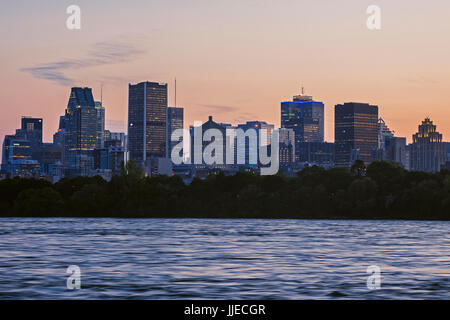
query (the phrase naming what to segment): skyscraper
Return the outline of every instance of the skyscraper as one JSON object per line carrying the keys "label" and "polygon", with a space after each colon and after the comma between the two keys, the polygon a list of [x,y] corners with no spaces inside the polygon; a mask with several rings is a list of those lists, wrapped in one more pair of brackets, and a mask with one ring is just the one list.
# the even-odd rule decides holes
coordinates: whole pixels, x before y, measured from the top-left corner
{"label": "skyscraper", "polygon": [[17,137],[27,140],[30,142],[32,157],[32,159],[36,160],[39,153],[42,142],[43,133],[43,119],[39,118],[27,117],[26,116],[21,118],[21,129],[16,130]]}
{"label": "skyscraper", "polygon": [[410,147],[410,170],[415,171],[439,172],[444,165],[446,161],[445,148],[442,139],[442,134],[436,131],[436,127],[430,119],[426,118],[418,128],[418,132],[412,136],[413,141]]}
{"label": "skyscraper", "polygon": [[72,89],[65,115],[65,132],[64,139],[65,143],[64,154],[64,165],[69,176],[88,176],[90,169],[93,169],[93,152],[96,147],[97,141],[97,112],[91,88],[82,88],[76,87]]}
{"label": "skyscraper", "polygon": [[365,161],[366,165],[372,161],[374,152],[378,147],[378,106],[361,103],[355,103],[351,102],[335,106],[335,163],[337,167],[343,167],[350,168],[356,158]]}
{"label": "skyscraper", "polygon": [[105,136],[104,138],[105,132],[105,109],[102,104],[102,102],[95,101],[95,105],[97,122],[96,125],[96,149],[100,149],[104,147]]}
{"label": "skyscraper", "polygon": [[296,160],[298,160],[300,150],[299,147],[299,143],[306,142],[324,142],[324,105],[322,102],[314,101],[312,97],[302,94],[293,97],[293,101],[289,102],[281,102],[281,128],[293,129],[295,133],[295,144]]}
{"label": "skyscraper", "polygon": [[171,139],[172,134],[175,130],[179,129],[183,129],[184,123],[184,109],[180,107],[168,107],[167,112],[167,137],[168,155],[166,156],[170,157],[171,156],[172,148],[179,142],[172,142]]}
{"label": "skyscraper", "polygon": [[167,84],[163,84],[151,82],[143,82],[135,85],[129,84],[128,130],[128,140],[129,160],[134,160],[139,166],[144,166],[146,160],[152,157],[166,157],[166,124],[168,96],[168,89]]}

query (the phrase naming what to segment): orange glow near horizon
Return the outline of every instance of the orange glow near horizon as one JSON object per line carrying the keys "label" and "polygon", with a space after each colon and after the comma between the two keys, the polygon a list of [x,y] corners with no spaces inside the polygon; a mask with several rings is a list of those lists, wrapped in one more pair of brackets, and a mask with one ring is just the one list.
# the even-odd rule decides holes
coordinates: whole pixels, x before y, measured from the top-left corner
{"label": "orange glow near horizon", "polygon": [[169,104],[174,105],[174,78],[177,77],[177,105],[185,108],[185,127],[193,124],[194,120],[205,121],[213,114],[215,121],[236,124],[257,119],[280,127],[280,102],[290,100],[305,87],[305,94],[325,103],[325,137],[327,141],[334,141],[334,105],[352,101],[379,105],[379,114],[396,135],[406,137],[409,143],[424,117],[429,116],[446,141],[450,141],[450,44],[447,40],[450,27],[447,16],[450,9],[449,1],[436,0],[432,5],[416,0],[401,3],[384,0],[377,1],[382,10],[382,30],[372,32],[366,28],[366,7],[372,3],[357,0],[337,1],[246,0],[238,1],[158,1],[78,1],[82,14],[82,30],[68,30],[65,25],[67,3],[48,0],[37,3],[7,0],[0,4],[0,31],[2,40],[0,81],[1,135],[12,134],[20,125],[20,118],[25,115],[44,118],[44,141],[50,141],[57,130],[60,116],[64,114],[72,85],[93,87],[95,99],[100,101],[100,89],[103,84],[103,103],[106,109],[107,129],[126,131],[128,84],[144,81],[168,82],[170,90]]}

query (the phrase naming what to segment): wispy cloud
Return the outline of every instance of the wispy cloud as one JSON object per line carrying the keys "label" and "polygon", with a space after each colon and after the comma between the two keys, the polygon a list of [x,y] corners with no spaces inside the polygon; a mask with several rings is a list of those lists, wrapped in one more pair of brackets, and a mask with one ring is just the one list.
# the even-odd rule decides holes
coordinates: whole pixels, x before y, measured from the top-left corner
{"label": "wispy cloud", "polygon": [[234,112],[238,109],[236,107],[220,105],[201,105],[201,107],[215,112],[216,113],[225,113]]}
{"label": "wispy cloud", "polygon": [[[212,115],[222,115],[227,119],[226,121],[237,124],[240,123],[244,123],[247,121],[254,121],[259,119],[259,116],[253,113],[245,112],[242,108],[224,105],[212,105],[208,104],[199,106],[211,112]],[[200,112],[203,114],[205,112]]]}
{"label": "wispy cloud", "polygon": [[409,77],[402,77],[401,79],[409,83],[414,84],[436,84],[437,82],[432,76],[426,75],[413,75]]}
{"label": "wispy cloud", "polygon": [[21,69],[21,71],[29,73],[34,77],[40,79],[48,80],[64,86],[72,85],[76,81],[65,73],[69,71],[105,65],[110,64],[115,64],[130,61],[146,52],[129,43],[116,41],[102,41],[94,44],[85,58],[77,59],[70,59],[58,61]]}

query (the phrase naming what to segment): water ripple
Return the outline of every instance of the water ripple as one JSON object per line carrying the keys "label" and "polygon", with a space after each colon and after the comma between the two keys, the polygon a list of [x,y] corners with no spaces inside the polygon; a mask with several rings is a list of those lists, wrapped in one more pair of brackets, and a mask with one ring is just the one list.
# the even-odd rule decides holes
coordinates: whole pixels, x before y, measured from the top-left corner
{"label": "water ripple", "polygon": [[[271,299],[450,299],[450,222],[395,221],[315,221],[293,220],[212,220],[190,219],[181,220],[155,219],[20,219],[9,218],[0,220],[0,299]],[[367,290],[367,268],[370,264],[380,266],[382,273],[381,290]],[[81,290],[69,290],[66,286],[68,265],[78,265],[81,269]]]}

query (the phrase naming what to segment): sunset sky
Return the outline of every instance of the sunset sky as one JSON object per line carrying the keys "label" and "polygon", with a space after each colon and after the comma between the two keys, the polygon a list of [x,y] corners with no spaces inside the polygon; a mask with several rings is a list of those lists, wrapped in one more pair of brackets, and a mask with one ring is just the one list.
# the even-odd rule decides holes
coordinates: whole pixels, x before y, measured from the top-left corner
{"label": "sunset sky", "polygon": [[[410,140],[418,125],[426,116],[430,116],[446,140],[450,141],[450,1],[398,0],[225,0],[70,0],[1,0],[0,5],[1,70],[0,77],[0,135],[11,134],[20,126],[20,116],[26,115],[44,118],[44,141],[50,141],[57,128],[59,116],[64,114],[72,85],[93,87],[95,99],[100,101],[100,88],[103,83],[103,98],[108,129],[126,131],[128,83],[152,81],[169,83],[169,104],[173,106],[173,79],[177,77],[177,104],[185,108],[185,125],[189,126],[196,120],[206,121],[211,114],[217,122],[241,123],[250,120],[262,120],[280,126],[280,102],[290,100],[304,85],[305,93],[326,104],[325,136],[327,141],[334,141],[334,104],[352,101],[376,104],[387,125],[399,136],[405,136]],[[372,31],[366,27],[367,7],[373,3],[381,7],[382,30]],[[66,29],[66,9],[71,3],[81,7],[81,30]]]}

